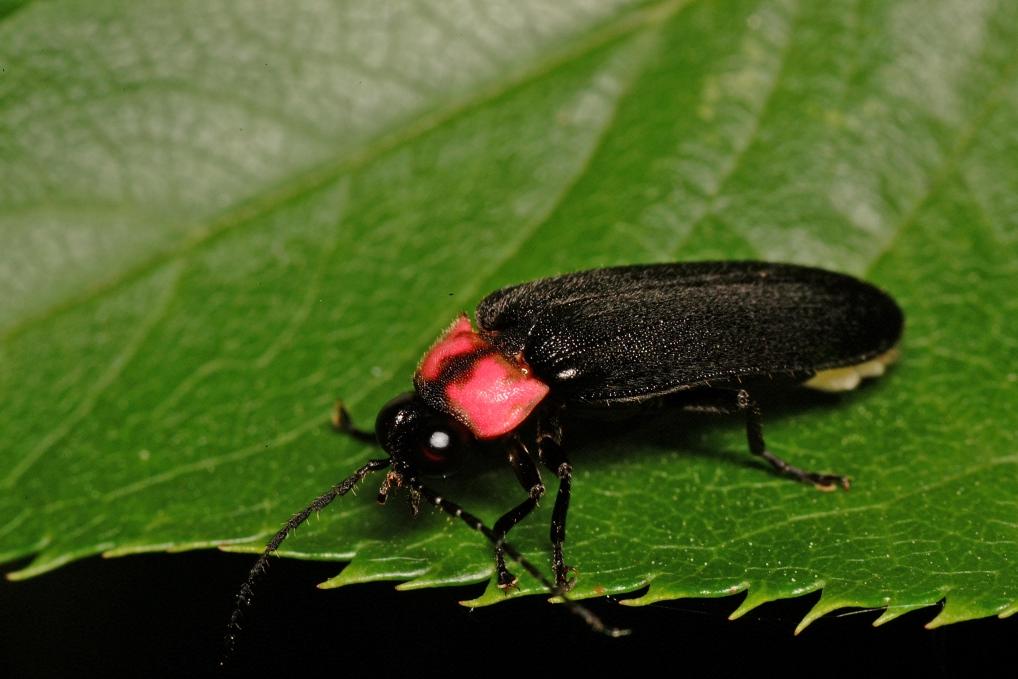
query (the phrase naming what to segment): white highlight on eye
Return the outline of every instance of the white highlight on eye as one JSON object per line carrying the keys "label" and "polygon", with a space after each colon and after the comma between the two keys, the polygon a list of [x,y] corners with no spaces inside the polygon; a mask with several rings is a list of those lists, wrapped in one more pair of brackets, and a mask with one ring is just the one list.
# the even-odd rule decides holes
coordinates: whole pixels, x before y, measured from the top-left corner
{"label": "white highlight on eye", "polygon": [[429,438],[429,447],[436,449],[443,449],[449,446],[450,442],[450,438],[449,434],[443,431],[434,431]]}

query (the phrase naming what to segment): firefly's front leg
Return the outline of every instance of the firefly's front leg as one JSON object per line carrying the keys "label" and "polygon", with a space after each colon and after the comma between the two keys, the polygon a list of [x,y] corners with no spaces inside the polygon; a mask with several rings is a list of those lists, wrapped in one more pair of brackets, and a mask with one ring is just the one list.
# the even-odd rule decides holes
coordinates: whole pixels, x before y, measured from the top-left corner
{"label": "firefly's front leg", "polygon": [[337,400],[334,405],[331,416],[331,424],[334,431],[344,434],[364,443],[377,444],[375,433],[365,430],[359,429],[353,424],[350,416],[342,400]]}

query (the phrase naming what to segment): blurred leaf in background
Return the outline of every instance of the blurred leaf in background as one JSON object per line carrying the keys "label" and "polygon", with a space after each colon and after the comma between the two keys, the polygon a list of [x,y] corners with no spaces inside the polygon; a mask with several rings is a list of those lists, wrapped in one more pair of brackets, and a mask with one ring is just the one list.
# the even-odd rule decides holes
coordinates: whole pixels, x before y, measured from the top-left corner
{"label": "blurred leaf in background", "polygon": [[[719,258],[761,258],[819,265],[860,275],[895,294],[909,318],[902,362],[886,379],[844,397],[779,406],[765,422],[771,447],[800,465],[852,475],[852,493],[824,494],[769,474],[747,456],[739,422],[670,419],[569,430],[576,472],[567,551],[578,572],[576,597],[649,588],[632,603],[749,591],[738,614],[768,600],[824,590],[805,622],[843,605],[888,607],[880,622],[947,598],[935,624],[1018,611],[1018,454],[1014,422],[1018,301],[1018,4],[972,0],[877,3],[797,1],[292,3],[110,2],[0,2],[0,557],[35,557],[16,577],[27,577],[83,556],[221,545],[257,549],[287,516],[376,452],[327,431],[328,407],[340,395],[364,424],[390,396],[406,389],[417,358],[454,315],[502,284],[608,264]],[[483,581],[494,571],[491,550],[480,537],[432,512],[412,522],[402,506],[379,509],[367,492],[342,499],[285,545],[292,556],[353,561],[331,584],[395,578],[412,587]],[[520,498],[510,471],[496,459],[442,488],[489,522]],[[513,533],[515,545],[544,565],[550,502]],[[492,586],[479,602],[502,598]]]}

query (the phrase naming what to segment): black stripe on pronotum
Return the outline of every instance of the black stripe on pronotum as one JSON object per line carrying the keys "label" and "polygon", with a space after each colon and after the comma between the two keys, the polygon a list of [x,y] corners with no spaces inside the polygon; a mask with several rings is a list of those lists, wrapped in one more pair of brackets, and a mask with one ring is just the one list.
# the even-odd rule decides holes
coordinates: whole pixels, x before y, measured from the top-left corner
{"label": "black stripe on pronotum", "polygon": [[[616,636],[624,631],[609,627],[564,594],[572,584],[563,554],[573,466],[564,446],[563,414],[596,416],[599,411],[660,400],[686,411],[744,416],[750,453],[765,459],[778,473],[826,490],[849,487],[848,477],[803,470],[781,459],[766,448],[754,389],[772,385],[839,391],[854,389],[863,378],[876,377],[896,358],[904,317],[896,303],[881,290],[847,275],[796,265],[747,261],[625,266],[578,272],[504,288],[483,298],[476,310],[476,329],[464,313],[457,318],[423,357],[414,376],[414,390],[397,397],[380,409],[373,433],[356,428],[340,402],[333,417],[336,428],[365,443],[379,444],[389,457],[371,460],[291,518],[268,543],[238,595],[227,636],[227,653],[234,646],[240,614],[269,557],[295,528],[374,471],[387,469],[378,494],[380,504],[399,487],[406,487],[414,514],[424,501],[462,520],[493,543],[497,584],[508,589],[517,582],[505,563],[508,555],[597,630]],[[524,492],[524,499],[500,517],[491,528],[425,485],[423,479],[449,474],[483,440],[485,450],[502,450]],[[507,533],[533,510],[546,490],[538,467],[543,466],[559,480],[550,526],[552,582],[505,541]]]}

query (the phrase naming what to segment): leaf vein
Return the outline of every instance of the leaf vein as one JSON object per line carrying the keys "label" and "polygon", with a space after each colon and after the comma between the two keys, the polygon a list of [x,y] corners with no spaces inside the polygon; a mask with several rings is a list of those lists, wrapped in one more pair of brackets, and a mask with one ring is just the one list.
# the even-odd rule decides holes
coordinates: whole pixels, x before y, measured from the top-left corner
{"label": "leaf vein", "polygon": [[934,172],[924,191],[917,198],[910,209],[904,214],[881,251],[874,256],[870,269],[874,268],[879,261],[892,253],[905,232],[918,222],[918,218],[928,203],[935,199],[946,183],[953,175],[983,128],[983,124],[991,115],[1004,99],[1001,95],[1012,82],[1018,65],[1018,53],[1002,70],[1000,76],[994,86],[990,88],[982,103],[977,106],[967,122],[961,126],[958,135],[938,169]]}
{"label": "leaf vein", "polygon": [[103,394],[116,380],[125,368],[134,358],[146,339],[168,311],[177,291],[183,267],[179,265],[170,268],[169,278],[162,295],[151,307],[149,313],[143,318],[136,331],[127,339],[122,350],[116,355],[96,382],[85,394],[78,406],[67,418],[63,419],[24,456],[0,482],[0,486],[11,487],[40,459],[56,444],[69,434],[77,424],[87,417]]}
{"label": "leaf vein", "polygon": [[838,507],[834,509],[808,513],[773,521],[760,528],[718,543],[717,548],[726,547],[752,537],[806,521],[817,519],[886,509],[911,497],[920,496],[959,480],[997,466],[1018,464],[1018,453],[990,459],[983,463],[963,470],[955,474],[943,477],[932,483],[915,487],[905,493],[872,504],[853,507]]}
{"label": "leaf vein", "polygon": [[515,72],[487,87],[480,86],[471,93],[430,114],[424,115],[403,127],[366,143],[360,150],[351,151],[299,174],[294,180],[267,189],[258,196],[241,200],[209,221],[203,229],[200,224],[185,230],[198,234],[177,247],[153,256],[132,269],[124,272],[74,298],[50,307],[37,315],[23,320],[5,329],[2,339],[10,339],[30,327],[92,299],[99,297],[135,280],[165,262],[184,257],[208,244],[224,232],[243,226],[293,200],[317,190],[350,171],[366,165],[383,154],[420,138],[438,127],[556,70],[565,67],[597,49],[646,27],[656,25],[670,17],[687,4],[688,0],[664,0],[654,5],[621,15],[598,29],[571,42],[566,49],[554,51],[548,58],[539,60],[528,68]]}
{"label": "leaf vein", "polygon": [[794,40],[802,4],[797,2],[788,33],[787,39],[783,45],[777,66],[767,92],[755,114],[746,134],[719,172],[715,184],[705,195],[704,206],[700,214],[692,223],[684,236],[671,253],[671,259],[675,259],[684,246],[695,234],[696,229],[710,217],[716,214],[720,203],[720,199],[730,181],[741,167],[750,149],[759,137],[763,121],[773,105],[775,97],[789,67],[789,57]]}

